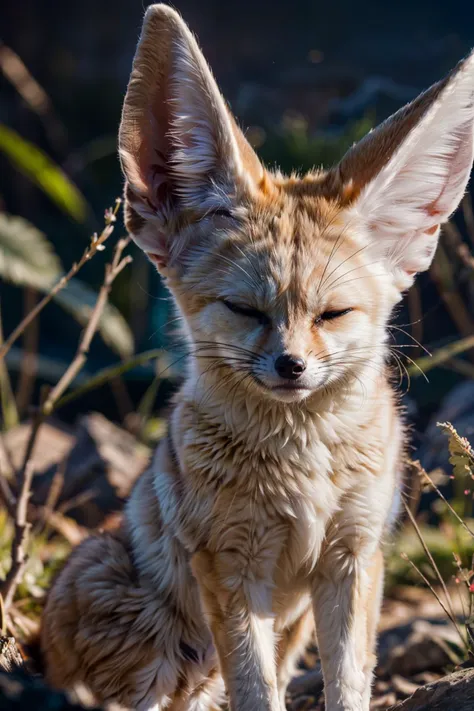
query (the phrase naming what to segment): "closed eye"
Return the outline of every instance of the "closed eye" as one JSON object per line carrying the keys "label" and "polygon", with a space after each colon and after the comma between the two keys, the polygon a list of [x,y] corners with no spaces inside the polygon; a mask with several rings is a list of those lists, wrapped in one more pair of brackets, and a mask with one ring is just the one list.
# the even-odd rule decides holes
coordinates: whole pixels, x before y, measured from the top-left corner
{"label": "closed eye", "polygon": [[227,300],[223,300],[224,305],[231,311],[234,313],[254,319],[258,321],[262,325],[269,325],[271,322],[270,318],[264,313],[254,308],[247,306],[236,304]]}
{"label": "closed eye", "polygon": [[345,308],[347,309],[335,310],[329,310],[323,313],[314,320],[316,324],[320,323],[324,321],[328,321],[336,319],[345,315],[353,311],[353,308]]}

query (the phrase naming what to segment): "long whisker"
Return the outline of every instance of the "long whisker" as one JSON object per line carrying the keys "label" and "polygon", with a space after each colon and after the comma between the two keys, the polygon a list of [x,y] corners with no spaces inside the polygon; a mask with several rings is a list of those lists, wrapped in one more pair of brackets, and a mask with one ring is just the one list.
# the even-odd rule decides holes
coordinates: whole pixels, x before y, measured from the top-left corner
{"label": "long whisker", "polygon": [[238,249],[238,250],[247,261],[252,269],[253,273],[255,274],[255,278],[259,281],[260,284],[262,277],[262,276],[257,269],[256,265],[254,263],[250,258],[248,254],[237,244],[234,244],[235,248]]}
{"label": "long whisker", "polygon": [[[404,353],[403,353],[399,355],[403,355],[420,373],[425,379],[429,384],[429,378],[416,362]],[[391,351],[394,352],[397,347],[393,346],[391,346]],[[408,376],[408,371],[407,374]]]}
{"label": "long whisker", "polygon": [[[321,287],[322,281],[331,262],[334,256],[346,237],[347,231],[351,223],[350,219],[336,239],[334,243],[327,261],[322,274],[317,288],[316,293],[318,293]],[[327,228],[323,233],[324,236],[329,228]],[[334,221],[336,214],[333,219]],[[340,241],[342,238],[342,242]]]}
{"label": "long whisker", "polygon": [[422,349],[428,356],[432,355],[430,351],[424,346],[411,334],[405,330],[401,327],[396,325],[390,325],[389,324],[388,329],[392,330],[393,329],[398,331],[402,333],[412,340],[416,345],[418,347]]}
{"label": "long whisker", "polygon": [[[213,394],[220,387],[224,386],[234,378],[236,370],[226,370],[226,375],[223,379],[211,384],[204,392],[201,399],[199,403],[198,409],[203,404],[204,400],[208,394]],[[214,362],[209,365],[200,375],[196,382],[195,393],[196,397],[197,390],[202,378],[209,372],[213,372],[218,370],[222,367],[222,363]]]}
{"label": "long whisker", "polygon": [[211,348],[209,349],[223,347],[231,350],[238,351],[242,353],[246,353],[253,356],[258,355],[255,351],[246,348],[238,345],[220,341],[211,341],[199,340],[195,342],[196,346],[200,347]]}
{"label": "long whisker", "polygon": [[[368,279],[368,275],[362,275],[364,276],[357,277],[343,281],[343,282],[338,284],[338,288],[346,284],[357,280],[364,279]],[[370,274],[370,278],[378,277],[382,277],[386,278],[387,276],[386,271],[378,274]],[[324,296],[327,292],[329,288],[333,288],[335,284],[331,284],[326,289],[321,296]],[[340,276],[337,281],[345,275],[346,274]]]}
{"label": "long whisker", "polygon": [[398,354],[392,351],[391,354],[395,360],[398,365],[400,372],[402,378],[403,376],[403,372],[405,373],[407,380],[407,387],[406,391],[407,393],[410,389],[411,385],[411,378],[409,373],[405,365]]}
{"label": "long whisker", "polygon": [[222,254],[215,255],[220,259],[221,259],[229,265],[238,269],[245,274],[246,277],[250,280],[250,284],[259,289],[261,285],[256,279],[251,276],[244,267],[233,260],[229,258]]}
{"label": "long whisker", "polygon": [[[329,284],[323,292],[322,296],[328,292],[332,288],[342,279],[349,274],[366,267],[382,263],[384,260],[376,260],[371,262],[363,264],[346,271],[346,272],[335,279]],[[363,279],[364,278],[369,279],[373,274],[364,275]],[[348,283],[346,281],[342,283]]]}
{"label": "long whisker", "polygon": [[[369,247],[371,245],[367,244],[353,252],[352,254],[341,262],[329,273],[324,281],[320,286],[322,288],[324,285],[335,272],[347,262]],[[319,292],[319,286],[318,289]]]}

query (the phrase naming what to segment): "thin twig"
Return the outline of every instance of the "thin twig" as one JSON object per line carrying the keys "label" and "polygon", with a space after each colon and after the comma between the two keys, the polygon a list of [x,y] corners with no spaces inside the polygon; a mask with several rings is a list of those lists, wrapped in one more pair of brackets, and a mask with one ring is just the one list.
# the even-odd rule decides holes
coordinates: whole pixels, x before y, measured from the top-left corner
{"label": "thin twig", "polygon": [[474,538],[474,532],[458,514],[453,507],[423,468],[419,462],[413,463],[417,466],[419,471],[421,475],[425,477],[428,482],[434,490],[447,506],[450,512],[454,515],[457,520],[470,535],[470,536]]}
{"label": "thin twig", "polygon": [[20,470],[20,486],[28,464],[31,459],[40,429],[47,417],[52,414],[58,400],[83,367],[86,361],[90,344],[99,324],[104,309],[107,303],[109,293],[114,279],[131,260],[129,256],[121,258],[122,252],[129,242],[130,238],[120,239],[115,248],[112,262],[106,266],[106,277],[98,296],[88,324],[84,330],[74,359],[53,390],[47,395],[44,390],[40,405],[35,414],[31,431],[24,454],[22,466]]}
{"label": "thin twig", "polygon": [[410,564],[417,573],[425,583],[436,599],[448,618],[453,624],[461,639],[464,647],[468,650],[469,646],[466,640],[462,635],[461,631],[459,628],[455,617],[453,617],[438,594],[433,586],[423,573],[414,562],[410,559],[406,553],[401,553],[401,558]]}
{"label": "thin twig", "polygon": [[43,88],[32,75],[20,57],[9,47],[0,43],[0,69],[4,75],[12,84],[26,103],[41,119],[51,143],[59,152],[64,153],[67,146],[67,131],[55,111],[50,98]]}
{"label": "thin twig", "polygon": [[106,274],[104,282],[101,288],[89,321],[83,332],[75,357],[57,384],[51,391],[45,403],[43,410],[46,416],[52,412],[56,403],[74,380],[85,364],[93,337],[97,331],[102,314],[107,303],[112,284],[115,279],[125,266],[131,262],[132,258],[128,256],[122,259],[123,251],[130,241],[130,237],[124,237],[117,243],[111,263],[106,265]]}
{"label": "thin twig", "polygon": [[93,488],[89,488],[75,495],[61,503],[57,508],[57,512],[63,515],[66,515],[72,510],[80,507],[96,498],[100,492],[96,489]]}
{"label": "thin twig", "polygon": [[0,593],[3,598],[5,611],[9,609],[18,585],[21,580],[28,558],[27,547],[31,524],[27,521],[27,511],[34,471],[33,463],[29,461],[26,467],[16,505],[15,522],[15,532],[12,547],[11,557],[12,557],[11,567],[0,589]]}
{"label": "thin twig", "polygon": [[[38,365],[39,328],[40,318],[34,320],[24,332],[23,337],[23,351],[16,394],[17,409],[21,417],[25,413],[31,403]],[[34,308],[37,302],[37,291],[31,287],[27,287],[24,291],[24,312],[25,316]]]}
{"label": "thin twig", "polygon": [[2,637],[5,637],[7,629],[6,620],[5,607],[3,597],[1,593],[0,594],[0,628]]}
{"label": "thin twig", "polygon": [[[3,422],[5,429],[13,428],[19,424],[19,416],[9,373],[5,363],[0,360],[0,405]],[[3,322],[1,308],[0,311],[0,349],[3,344]]]}
{"label": "thin twig", "polygon": [[[9,482],[9,477],[14,473],[14,465],[10,453],[5,444],[2,433],[0,431],[0,498],[9,514],[13,517],[15,509],[16,499]],[[6,474],[2,469],[2,462],[9,468]]]}
{"label": "thin twig", "polygon": [[120,239],[115,248],[112,262],[106,266],[106,277],[98,296],[90,319],[80,340],[76,355],[72,362],[56,386],[49,394],[43,389],[39,408],[35,412],[31,430],[25,450],[22,465],[19,472],[19,486],[21,490],[29,467],[38,435],[45,420],[54,410],[55,404],[85,364],[92,339],[99,325],[100,319],[107,302],[110,289],[115,278],[130,261],[131,257],[122,258],[123,251],[128,244],[130,237]]}
{"label": "thin twig", "polygon": [[64,484],[64,477],[68,461],[68,456],[65,456],[59,464],[57,469],[53,476],[44,506],[39,514],[38,519],[33,530],[33,536],[36,537],[42,535],[47,528],[48,520],[55,509],[61,495]]}
{"label": "thin twig", "polygon": [[460,374],[469,379],[474,379],[474,365],[465,360],[458,358],[453,357],[444,363],[439,366],[445,369],[453,371]]}
{"label": "thin twig", "polygon": [[436,350],[431,357],[422,356],[413,364],[407,366],[407,370],[412,377],[418,377],[421,368],[423,373],[439,366],[450,360],[457,355],[468,351],[474,349],[474,334],[448,344]]}
{"label": "thin twig", "polygon": [[425,553],[430,562],[433,569],[441,585],[446,599],[447,604],[454,619],[455,614],[451,598],[444,580],[434,559],[424,539],[420,529],[412,512],[404,499],[403,500],[404,506]]}
{"label": "thin twig", "polygon": [[163,355],[163,349],[152,349],[152,350],[141,353],[122,362],[117,365],[109,366],[101,370],[85,382],[62,397],[56,404],[56,409],[66,405],[90,391],[103,385],[113,379],[135,368],[145,365],[152,360],[161,358]]}
{"label": "thin twig", "polygon": [[[412,325],[411,329],[413,337],[420,345],[423,339],[423,311],[419,288],[416,282],[407,293],[407,301],[410,317],[410,321]],[[423,347],[419,345],[412,355],[414,359],[418,358]]]}
{"label": "thin twig", "polygon": [[41,427],[44,421],[45,417],[43,410],[47,397],[49,386],[41,386],[40,395],[40,405],[34,412],[32,424],[30,433],[23,456],[22,464],[19,470],[18,477],[18,487],[21,488],[26,469],[32,457],[38,434]]}
{"label": "thin twig", "polygon": [[44,298],[39,301],[35,308],[30,311],[13,331],[0,348],[0,361],[8,353],[11,347],[29,325],[38,315],[51,301],[59,291],[66,287],[68,283],[78,272],[97,252],[102,250],[104,242],[109,238],[113,231],[117,213],[121,200],[117,199],[115,209],[106,211],[105,219],[106,225],[102,232],[99,236],[93,235],[90,243],[77,263],[74,263],[68,273],[64,275]]}
{"label": "thin twig", "polygon": [[114,398],[118,413],[121,423],[125,422],[130,413],[134,412],[134,405],[129,393],[126,385],[123,379],[119,377],[115,377],[109,381],[109,385]]}
{"label": "thin twig", "polygon": [[463,199],[463,214],[466,227],[466,231],[471,240],[474,246],[474,214],[471,197],[468,192]]}
{"label": "thin twig", "polygon": [[14,496],[8,481],[4,474],[0,470],[0,498],[5,507],[10,515],[13,516],[14,514],[16,500]]}
{"label": "thin twig", "polygon": [[[41,427],[46,419],[53,412],[57,402],[83,367],[86,362],[91,342],[98,328],[114,280],[131,260],[130,256],[122,257],[123,251],[131,239],[127,237],[118,241],[114,251],[112,261],[106,265],[105,278],[88,323],[81,336],[75,357],[55,387],[48,393],[43,389],[39,407],[35,414],[18,477],[19,494],[16,502],[14,519],[15,531],[12,546],[12,563],[10,571],[0,589],[3,598],[6,611],[11,604],[17,587],[22,577],[27,560],[26,548],[31,525],[27,520],[27,508],[34,471],[32,457],[34,449]],[[112,223],[115,219],[115,212],[109,215],[110,223],[100,238],[96,238],[94,244],[100,240],[104,241],[113,228]],[[30,315],[22,323],[22,331],[28,324]],[[109,227],[108,235],[103,236]]]}
{"label": "thin twig", "polygon": [[[440,243],[437,252],[436,257],[431,266],[430,270],[430,274],[451,318],[458,328],[462,336],[467,339],[474,331],[474,322],[458,290],[454,275],[453,268],[447,255],[442,243]],[[474,361],[474,347],[471,347],[467,352],[468,357]]]}
{"label": "thin twig", "polygon": [[4,461],[7,471],[6,473],[8,477],[12,476],[15,471],[15,466],[12,455],[5,443],[4,437],[4,433],[0,430],[0,462]]}
{"label": "thin twig", "polygon": [[458,554],[453,552],[453,556],[458,570],[458,580],[462,581],[466,589],[469,602],[469,614],[466,614],[463,598],[459,589],[459,583],[456,589],[457,589],[461,603],[464,617],[465,625],[469,641],[470,641],[470,651],[472,656],[474,649],[474,636],[471,623],[472,617],[472,612],[473,596],[470,587],[470,576],[466,574],[463,568],[461,559]]}

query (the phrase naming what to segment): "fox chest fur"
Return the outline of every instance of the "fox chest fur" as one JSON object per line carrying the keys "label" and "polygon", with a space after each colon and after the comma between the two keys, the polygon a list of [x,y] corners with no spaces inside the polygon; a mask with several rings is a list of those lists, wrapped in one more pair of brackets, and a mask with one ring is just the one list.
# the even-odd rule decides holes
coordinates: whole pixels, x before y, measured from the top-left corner
{"label": "fox chest fur", "polygon": [[[154,467],[156,473],[155,492],[164,520],[190,555],[203,548],[216,554],[230,590],[244,581],[267,612],[282,613],[287,606],[294,606],[294,596],[307,592],[309,579],[328,540],[328,530],[335,517],[369,488],[385,490],[387,502],[377,505],[390,506],[394,495],[401,450],[401,426],[389,386],[380,380],[380,391],[373,395],[364,417],[360,417],[360,399],[346,400],[341,410],[336,406],[322,417],[309,409],[280,410],[237,398],[225,408],[203,405],[193,388],[185,387],[178,397],[170,425],[170,434],[157,454]],[[344,530],[344,545],[357,549],[358,539],[371,535],[369,511],[353,520],[353,530]],[[193,391],[194,397],[188,400],[187,391]],[[332,532],[333,539],[338,536],[337,527]]]}

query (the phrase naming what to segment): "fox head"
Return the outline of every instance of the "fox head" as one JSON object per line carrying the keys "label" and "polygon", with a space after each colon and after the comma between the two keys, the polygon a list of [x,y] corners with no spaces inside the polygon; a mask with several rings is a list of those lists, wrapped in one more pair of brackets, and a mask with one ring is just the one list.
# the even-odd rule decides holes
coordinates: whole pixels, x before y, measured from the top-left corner
{"label": "fox head", "polygon": [[125,100],[119,136],[119,150],[126,181],[126,225],[134,239],[156,265],[172,293],[183,318],[197,370],[216,374],[228,382],[245,383],[248,392],[283,402],[298,402],[324,389],[359,378],[362,371],[380,368],[386,355],[387,327],[391,312],[417,273],[428,269],[435,251],[441,224],[449,218],[463,196],[472,166],[474,145],[474,53],[464,60],[445,78],[369,133],[332,170],[287,178],[264,168],[230,113],[196,41],[179,15],[167,5],[157,4],[147,10]]}

